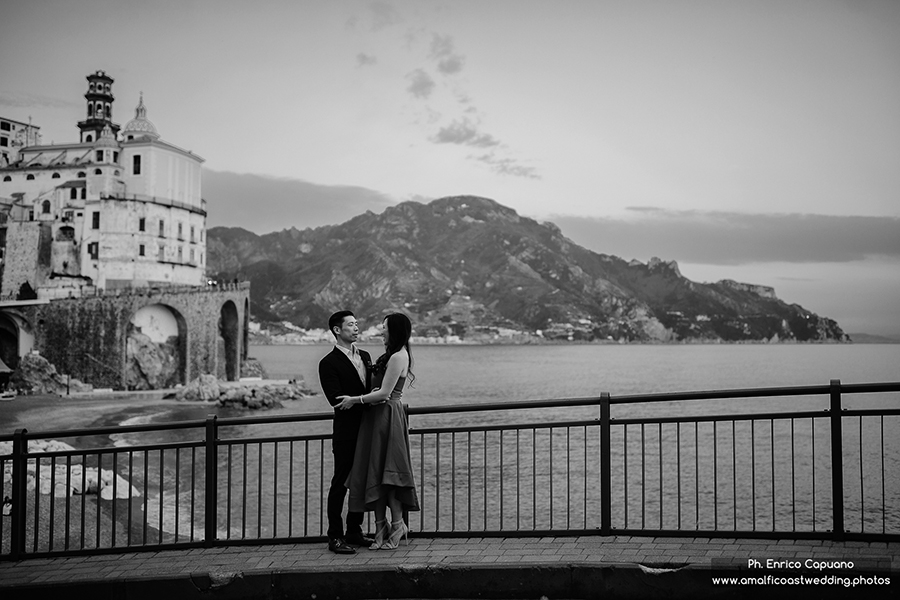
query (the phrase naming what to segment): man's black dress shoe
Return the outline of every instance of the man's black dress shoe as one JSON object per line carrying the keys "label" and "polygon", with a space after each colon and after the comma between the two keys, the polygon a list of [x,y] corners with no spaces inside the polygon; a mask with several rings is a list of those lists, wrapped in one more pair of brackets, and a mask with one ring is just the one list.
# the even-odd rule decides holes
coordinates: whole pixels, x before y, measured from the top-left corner
{"label": "man's black dress shoe", "polygon": [[344,541],[348,544],[354,546],[369,546],[373,544],[375,540],[371,537],[369,537],[359,531],[358,533],[349,533],[345,536]]}
{"label": "man's black dress shoe", "polygon": [[338,554],[355,554],[356,550],[345,542],[345,540],[340,538],[329,538],[328,549],[332,552]]}

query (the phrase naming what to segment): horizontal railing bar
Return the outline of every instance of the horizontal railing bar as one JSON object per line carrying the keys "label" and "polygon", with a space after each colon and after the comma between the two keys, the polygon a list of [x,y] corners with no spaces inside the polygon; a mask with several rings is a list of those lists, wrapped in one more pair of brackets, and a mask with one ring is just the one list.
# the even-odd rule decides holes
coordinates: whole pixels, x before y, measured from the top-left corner
{"label": "horizontal railing bar", "polygon": [[196,442],[181,442],[163,443],[151,445],[127,446],[103,447],[96,447],[84,449],[54,451],[50,452],[25,452],[26,459],[41,458],[68,457],[80,457],[86,455],[90,456],[129,453],[148,452],[152,451],[165,450],[197,448],[203,447],[203,442],[198,441]]}
{"label": "horizontal railing bar", "polygon": [[657,417],[635,418],[610,418],[611,425],[655,424],[660,423],[674,423],[678,422],[685,423],[720,421],[724,422],[754,420],[778,420],[796,418],[824,418],[830,414],[827,410],[819,411],[783,412],[759,413],[750,413],[730,415],[690,416]]}
{"label": "horizontal railing bar", "polygon": [[845,394],[872,393],[889,392],[896,392],[900,391],[900,382],[874,382],[872,383],[863,383],[851,384],[841,383],[841,392]]}
{"label": "horizontal railing bar", "polygon": [[827,395],[831,389],[826,385],[819,385],[815,386],[784,387],[774,388],[757,388],[701,391],[677,392],[615,396],[611,396],[610,400],[611,404],[624,404],[698,400],[723,399],[734,400],[759,397],[795,396],[808,395],[812,396],[819,395]]}
{"label": "horizontal railing bar", "polygon": [[561,408],[566,407],[599,405],[600,397],[575,398],[560,400],[532,400],[509,402],[431,406],[410,406],[407,414],[414,415],[443,414],[465,412],[478,412],[516,409]]}
{"label": "horizontal railing bar", "polygon": [[506,424],[475,426],[443,427],[415,428],[410,428],[410,434],[422,435],[426,434],[497,431],[509,431],[531,429],[547,429],[567,427],[599,426],[600,422],[598,418],[589,420],[564,421],[554,422],[537,422],[514,424]]}
{"label": "horizontal railing bar", "polygon": [[319,434],[315,435],[298,436],[280,437],[264,437],[242,438],[221,438],[216,441],[219,446],[229,445],[233,446],[238,445],[253,445],[261,443],[282,443],[302,441],[317,441],[326,440],[331,438],[331,434]]}
{"label": "horizontal railing bar", "polygon": [[[756,397],[815,395],[828,395],[832,388],[828,385],[816,385],[814,386],[797,386],[716,390],[660,393],[617,396],[610,396],[610,404],[624,404],[650,402],[692,400],[725,399],[736,399]],[[843,394],[856,393],[887,392],[900,391],[900,382],[888,382],[884,383],[841,384],[841,390]]]}
{"label": "horizontal railing bar", "polygon": [[333,421],[334,411],[328,412],[321,412],[296,415],[288,415],[253,417],[243,417],[221,418],[217,419],[217,427],[256,425],[259,424],[275,424],[318,421]]}
{"label": "horizontal railing bar", "polygon": [[900,416],[900,409],[845,409],[840,413],[844,416]]}
{"label": "horizontal railing bar", "polygon": [[141,425],[113,426],[97,428],[89,428],[43,431],[27,431],[24,435],[25,439],[30,440],[54,438],[81,437],[100,435],[131,433],[142,433],[158,431],[178,430],[194,428],[201,428],[205,426],[205,421],[193,420],[150,425]]}

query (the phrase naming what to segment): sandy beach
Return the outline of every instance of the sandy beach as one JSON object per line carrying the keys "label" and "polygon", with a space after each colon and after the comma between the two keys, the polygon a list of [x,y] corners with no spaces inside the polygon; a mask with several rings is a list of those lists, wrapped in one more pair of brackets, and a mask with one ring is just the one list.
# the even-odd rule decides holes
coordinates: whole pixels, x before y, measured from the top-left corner
{"label": "sandy beach", "polygon": [[10,435],[20,428],[25,428],[31,432],[42,431],[50,431],[108,425],[110,416],[137,408],[144,410],[152,406],[171,406],[182,404],[173,399],[163,399],[161,391],[151,393],[143,392],[121,392],[82,394],[69,396],[47,395],[19,396],[11,401],[0,403],[0,435]]}

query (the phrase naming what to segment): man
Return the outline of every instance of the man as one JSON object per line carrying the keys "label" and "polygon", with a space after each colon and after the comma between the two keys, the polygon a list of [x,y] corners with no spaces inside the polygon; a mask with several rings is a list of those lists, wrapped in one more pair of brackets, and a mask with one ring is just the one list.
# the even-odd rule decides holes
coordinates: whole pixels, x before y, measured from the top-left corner
{"label": "man", "polygon": [[[347,489],[344,485],[352,468],[360,422],[365,407],[358,405],[346,410],[336,410],[333,423],[332,449],[334,460],[334,472],[327,501],[329,551],[340,554],[352,554],[356,552],[353,546],[370,546],[375,540],[364,535],[361,528],[364,513],[348,512],[347,517],[346,537],[344,533],[342,514]],[[371,379],[371,359],[368,353],[357,348],[355,343],[359,336],[359,325],[353,313],[345,310],[334,313],[329,320],[329,328],[335,337],[335,348],[319,362],[319,376],[321,387],[329,403],[333,406],[339,404],[337,397],[343,395],[358,396],[369,392]]]}

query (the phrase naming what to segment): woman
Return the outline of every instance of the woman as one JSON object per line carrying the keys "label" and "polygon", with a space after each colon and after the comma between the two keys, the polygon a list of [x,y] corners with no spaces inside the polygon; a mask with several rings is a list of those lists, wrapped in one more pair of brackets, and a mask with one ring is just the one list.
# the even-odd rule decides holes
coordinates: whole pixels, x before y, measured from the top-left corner
{"label": "woman", "polygon": [[[374,510],[376,517],[376,539],[369,549],[395,549],[409,530],[403,519],[403,511],[418,511],[419,507],[410,457],[407,417],[400,400],[407,378],[411,384],[415,377],[411,370],[412,362],[409,345],[411,322],[404,314],[394,313],[384,318],[383,327],[385,352],[373,365],[373,391],[362,396],[339,396],[337,408],[345,410],[356,404],[372,405],[364,413],[360,426],[353,466],[346,486],[349,490],[349,510],[362,512]],[[391,511],[391,525],[388,529],[387,508]]]}

